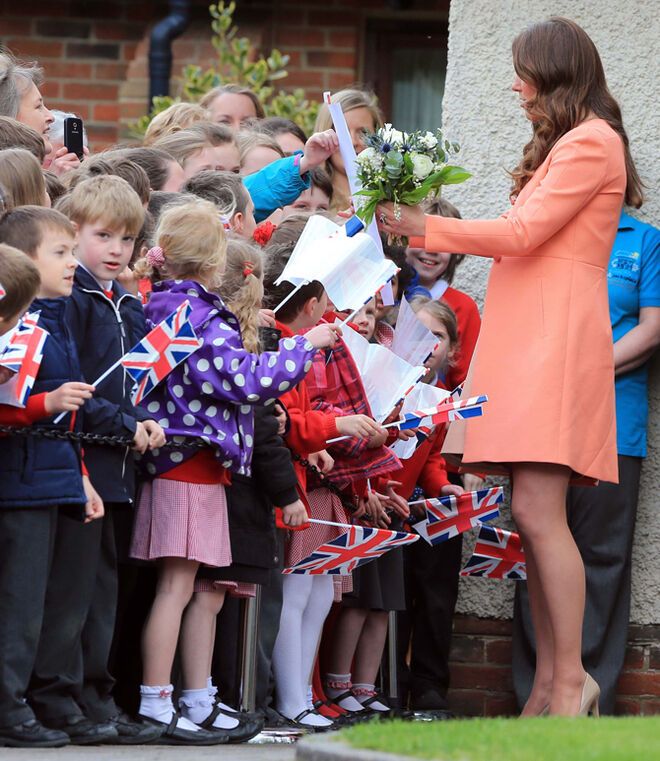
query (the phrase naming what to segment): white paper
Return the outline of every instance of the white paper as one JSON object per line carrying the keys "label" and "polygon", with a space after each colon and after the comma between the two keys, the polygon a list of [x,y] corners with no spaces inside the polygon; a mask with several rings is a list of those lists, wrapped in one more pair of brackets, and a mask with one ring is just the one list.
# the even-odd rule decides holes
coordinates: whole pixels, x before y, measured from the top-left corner
{"label": "white paper", "polygon": [[415,365],[422,364],[433,351],[439,341],[428,328],[420,320],[405,298],[402,298],[395,328],[391,350],[411,364]]}
{"label": "white paper", "polygon": [[414,367],[380,344],[371,344],[362,335],[345,325],[342,337],[358,368],[373,417],[380,423],[391,413],[397,403],[408,394],[425,372],[424,367]]}
{"label": "white paper", "polygon": [[[417,410],[433,407],[450,397],[450,392],[425,383],[418,383],[405,398],[401,412],[402,415],[406,413],[413,413]],[[413,437],[405,440],[398,440],[389,447],[400,459],[409,459],[414,453],[417,447],[417,437]]]}

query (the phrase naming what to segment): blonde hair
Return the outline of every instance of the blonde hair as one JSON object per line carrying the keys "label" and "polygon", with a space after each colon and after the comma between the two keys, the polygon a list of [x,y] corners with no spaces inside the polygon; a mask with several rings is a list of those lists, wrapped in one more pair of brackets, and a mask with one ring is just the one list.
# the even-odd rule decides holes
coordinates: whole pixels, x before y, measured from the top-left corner
{"label": "blonde hair", "polygon": [[18,314],[22,309],[26,309],[36,296],[40,285],[40,278],[38,269],[28,256],[22,250],[2,242],[0,246],[0,280],[6,292],[4,297],[0,301],[0,319],[7,320]]}
{"label": "blonde hair", "polygon": [[262,255],[258,247],[242,239],[232,237],[228,239],[225,269],[221,280],[216,290],[237,318],[241,331],[243,344],[248,352],[259,353],[258,311],[262,304],[263,296],[263,266]]}
{"label": "blonde hair", "polygon": [[164,136],[186,129],[197,122],[209,120],[209,114],[206,108],[198,104],[183,102],[173,104],[154,116],[146,130],[143,141],[143,146],[150,146]]}
{"label": "blonde hair", "polygon": [[44,206],[46,201],[46,189],[45,180],[39,163],[35,156],[27,150],[22,148],[9,148],[0,151],[0,183],[6,192],[6,208],[13,208],[26,205]]}
{"label": "blonde hair", "polygon": [[124,229],[128,235],[138,235],[144,221],[144,209],[140,198],[127,181],[115,175],[100,175],[78,182],[72,190],[57,201],[56,208],[79,225],[101,223],[114,230]]}
{"label": "blonde hair", "polygon": [[165,262],[164,266],[158,270],[152,266],[146,258],[138,261],[135,266],[134,271],[138,277],[148,277],[155,280],[165,277],[201,279],[205,281],[213,280],[217,283],[225,265],[227,244],[224,228],[216,208],[212,203],[201,199],[192,199],[183,203],[165,207],[160,217],[154,237],[157,245],[162,249]]}
{"label": "blonde hair", "polygon": [[238,146],[241,166],[245,163],[248,153],[255,148],[260,147],[268,148],[278,154],[279,158],[284,158],[285,154],[279,145],[273,137],[265,133],[254,130],[241,130],[236,135],[236,142]]}
{"label": "blonde hair", "polygon": [[255,108],[256,118],[261,119],[265,117],[265,112],[262,104],[254,92],[248,88],[237,84],[224,84],[216,87],[207,92],[200,101],[201,106],[208,109],[215,100],[222,95],[229,94],[243,95],[249,98],[252,102]]}
{"label": "blonde hair", "polygon": [[[371,115],[376,128],[383,126],[383,118],[382,113],[378,105],[378,100],[374,92],[356,88],[351,88],[338,91],[331,96],[331,102],[334,104],[339,103],[344,113],[360,108],[367,108]],[[333,121],[327,104],[324,102],[321,106],[318,113],[314,129],[315,133],[327,130],[333,128]]]}
{"label": "blonde hair", "polygon": [[[414,312],[425,311],[433,318],[441,322],[446,329],[450,343],[450,350],[456,356],[459,343],[457,318],[455,312],[444,302],[426,297],[420,296],[412,299],[410,305]],[[449,365],[453,364],[450,358]]]}
{"label": "blonde hair", "polygon": [[168,153],[183,166],[190,157],[208,147],[213,147],[235,142],[234,133],[225,126],[204,121],[198,122],[187,128],[165,135],[153,143],[153,147],[160,148]]}

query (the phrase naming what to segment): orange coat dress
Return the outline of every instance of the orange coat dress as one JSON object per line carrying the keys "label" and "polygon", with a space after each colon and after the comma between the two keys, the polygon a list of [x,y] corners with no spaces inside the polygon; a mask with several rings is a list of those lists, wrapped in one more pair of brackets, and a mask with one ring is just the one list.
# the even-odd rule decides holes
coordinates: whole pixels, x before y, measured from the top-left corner
{"label": "orange coat dress", "polygon": [[516,462],[556,463],[568,466],[581,481],[618,481],[615,420],[613,342],[609,318],[606,272],[626,186],[625,158],[620,136],[601,118],[584,122],[560,138],[507,213],[495,220],[464,220],[427,216],[425,250],[475,254],[494,258],[487,288],[481,332],[466,382],[466,394],[488,394],[483,418],[451,424],[443,450],[448,458],[462,459],[463,469],[495,473],[509,472],[508,464]]}

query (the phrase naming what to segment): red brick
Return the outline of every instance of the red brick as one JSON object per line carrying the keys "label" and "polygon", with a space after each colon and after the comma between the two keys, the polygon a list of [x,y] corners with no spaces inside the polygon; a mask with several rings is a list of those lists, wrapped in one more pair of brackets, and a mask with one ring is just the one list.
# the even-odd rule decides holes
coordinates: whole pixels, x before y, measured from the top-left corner
{"label": "red brick", "polygon": [[64,96],[70,98],[78,99],[76,98],[95,100],[116,100],[118,96],[118,84],[96,83],[71,83],[64,85]]}
{"label": "red brick", "polygon": [[624,669],[638,669],[643,668],[645,653],[644,648],[639,646],[628,646],[625,654]]}
{"label": "red brick", "polygon": [[452,641],[449,659],[453,662],[482,663],[484,660],[484,644],[483,639],[463,636],[455,636]]}
{"label": "red brick", "polygon": [[356,65],[356,57],[354,53],[350,52],[312,51],[308,51],[306,55],[308,65],[316,67],[354,69]]}
{"label": "red brick", "polygon": [[3,37],[7,35],[30,35],[32,28],[32,21],[28,18],[3,18],[0,27],[0,32]]}
{"label": "red brick", "polygon": [[510,665],[512,656],[512,647],[511,640],[507,639],[497,639],[486,642],[486,662],[495,664]]}
{"label": "red brick", "polygon": [[326,89],[337,90],[343,89],[356,83],[356,78],[355,73],[348,73],[333,71],[327,71],[328,79],[328,84]]}
{"label": "red brick", "polygon": [[506,620],[483,618],[479,618],[471,616],[455,616],[454,621],[454,631],[469,634],[502,635],[511,635],[512,628],[511,621]]}
{"label": "red brick", "polygon": [[323,87],[323,73],[316,71],[290,71],[288,77],[282,82],[286,84],[287,88],[302,87]]}
{"label": "red brick", "polygon": [[653,672],[629,671],[623,673],[620,678],[617,687],[617,692],[622,695],[630,695],[635,696],[640,695],[660,696],[660,673]]}
{"label": "red brick", "polygon": [[511,669],[507,667],[453,663],[450,667],[451,686],[461,689],[488,689],[500,691],[508,691],[512,689],[511,678]]}
{"label": "red brick", "polygon": [[118,103],[105,103],[94,105],[93,112],[93,121],[111,122],[115,122],[119,120],[120,116],[120,107]]}
{"label": "red brick", "polygon": [[649,653],[649,664],[650,668],[656,670],[660,670],[660,647],[655,646],[650,648]]}
{"label": "red brick", "polygon": [[140,39],[145,33],[145,29],[143,24],[137,24],[133,22],[105,21],[102,23],[96,24],[94,30],[94,36],[99,40],[116,40],[122,42],[127,40]]}
{"label": "red brick", "polygon": [[95,76],[97,79],[118,80],[123,80],[126,74],[127,68],[126,63],[111,63],[99,62],[94,65]]}
{"label": "red brick", "polygon": [[47,82],[53,78],[64,79],[75,79],[79,81],[92,79],[92,65],[88,63],[84,63],[73,61],[59,60],[61,61],[51,61],[46,64],[45,69],[45,76]]}
{"label": "red brick", "polygon": [[491,696],[486,694],[484,713],[485,716],[516,716],[520,713],[517,703],[513,694],[504,696]]}
{"label": "red brick", "polygon": [[448,692],[448,700],[449,708],[459,716],[483,716],[485,705],[485,693],[478,690],[460,690],[450,689]]}
{"label": "red brick", "polygon": [[355,48],[358,42],[357,31],[331,31],[329,33],[329,39],[328,46],[334,48]]}
{"label": "red brick", "polygon": [[121,119],[128,119],[133,120],[140,117],[146,113],[146,98],[139,101],[131,101],[129,102],[121,101],[119,105],[120,107],[120,115]]}
{"label": "red brick", "polygon": [[283,48],[282,52],[288,52],[288,47],[310,47],[315,48],[324,47],[326,40],[323,30],[303,29],[299,29],[289,27],[278,30],[275,40],[276,46]]}
{"label": "red brick", "polygon": [[660,700],[644,700],[640,702],[641,711],[642,715],[648,716],[651,715],[660,715]]}
{"label": "red brick", "polygon": [[60,93],[60,83],[53,79],[49,78],[41,85],[39,89],[44,98],[50,99],[59,97]]}
{"label": "red brick", "polygon": [[121,58],[125,61],[132,61],[135,57],[138,46],[138,43],[134,42],[123,43],[122,47]]}
{"label": "red brick", "polygon": [[616,698],[614,711],[615,715],[639,715],[641,711],[640,701],[621,698]]}
{"label": "red brick", "polygon": [[17,37],[6,41],[6,45],[17,57],[34,57],[38,59],[49,58],[60,58],[63,54],[63,44],[59,42],[47,40],[40,40],[32,38],[25,38]]}

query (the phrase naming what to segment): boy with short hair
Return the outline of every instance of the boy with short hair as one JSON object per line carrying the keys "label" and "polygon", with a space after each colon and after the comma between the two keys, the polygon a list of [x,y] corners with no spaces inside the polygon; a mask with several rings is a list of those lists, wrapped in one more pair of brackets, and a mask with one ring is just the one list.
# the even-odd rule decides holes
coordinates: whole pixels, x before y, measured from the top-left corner
{"label": "boy with short hair", "polygon": [[[0,745],[12,747],[56,747],[69,743],[68,734],[42,726],[25,699],[38,649],[47,593],[57,578],[51,561],[57,528],[62,524],[90,521],[103,515],[103,504],[84,473],[79,445],[71,441],[30,436],[22,437],[0,437],[0,660]],[[64,318],[66,297],[71,293],[76,262],[73,256],[75,230],[63,214],[43,207],[24,206],[7,213],[0,221],[0,243],[11,245],[0,246],[0,274],[6,296],[0,301],[0,329],[6,335],[26,308],[39,314],[39,326],[48,332],[31,395],[32,399],[42,398],[42,409],[21,423],[25,425],[42,416],[48,419],[41,425],[53,429],[80,428],[80,414],[58,425],[49,417],[58,412],[77,409],[90,397],[94,387],[79,382],[80,372],[77,353]],[[60,625],[70,617],[70,610],[65,604],[59,609]],[[19,247],[31,258],[33,267],[25,261]],[[25,302],[36,291],[37,298],[30,303]],[[2,418],[3,423],[22,424]]]}
{"label": "boy with short hair", "polygon": [[[114,631],[118,591],[116,524],[131,521],[135,488],[133,456],[129,448],[86,445],[86,463],[108,509],[107,519],[92,527],[85,527],[84,539],[76,529],[63,536],[58,549],[66,581],[59,592],[66,595],[68,587],[75,586],[81,620],[77,629],[71,629],[64,647],[61,635],[46,633],[35,668],[35,677],[31,698],[36,711],[49,725],[64,729],[76,744],[107,742],[126,744],[150,742],[160,735],[156,729],[133,721],[119,710],[111,695],[114,681],[107,668]],[[68,216],[77,232],[76,257],[78,261],[72,296],[67,306],[66,318],[81,359],[82,374],[88,381],[97,379],[148,332],[140,300],[114,282],[130,261],[134,242],[144,221],[144,210],[139,197],[126,181],[115,175],[104,175],[79,182],[57,205]],[[120,366],[100,384],[96,395],[86,407],[85,432],[133,439],[133,449],[141,452],[164,443],[164,432],[145,410],[134,407],[130,397],[132,382]],[[45,613],[53,616],[52,629],[58,628],[56,607]],[[62,649],[70,651],[70,660],[62,661]]]}

